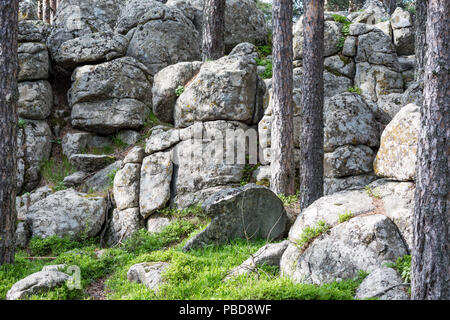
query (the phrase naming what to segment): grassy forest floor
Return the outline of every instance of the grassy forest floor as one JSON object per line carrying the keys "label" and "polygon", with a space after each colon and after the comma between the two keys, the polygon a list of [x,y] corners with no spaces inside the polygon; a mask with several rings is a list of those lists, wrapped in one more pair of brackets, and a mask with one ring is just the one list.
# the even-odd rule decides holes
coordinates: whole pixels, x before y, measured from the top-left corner
{"label": "grassy forest floor", "polygon": [[[229,271],[240,264],[267,242],[263,240],[236,240],[227,245],[211,246],[201,250],[194,250],[186,253],[181,250],[187,239],[204,228],[207,221],[200,218],[192,219],[178,218],[158,234],[148,233],[144,228],[126,241],[112,248],[100,249],[99,239],[76,241],[54,237],[43,239],[33,238],[27,249],[17,252],[15,265],[0,265],[0,299],[5,299],[7,292],[14,283],[33,273],[41,270],[45,265],[66,264],[67,268],[76,264],[81,270],[81,289],[70,290],[64,286],[49,292],[28,297],[32,300],[109,299],[117,300],[164,299],[178,299],[182,300],[199,299],[203,300],[216,299],[291,299],[308,300],[353,299],[354,292],[366,275],[363,271],[357,278],[323,285],[296,284],[286,278],[280,277],[279,268],[271,266],[263,266],[250,276],[244,275],[234,278],[226,282],[222,281]],[[127,271],[133,264],[153,261],[165,261],[171,264],[163,276],[165,281],[157,293],[150,291],[142,284],[132,283],[127,280]],[[43,257],[51,257],[51,259],[40,259]]]}

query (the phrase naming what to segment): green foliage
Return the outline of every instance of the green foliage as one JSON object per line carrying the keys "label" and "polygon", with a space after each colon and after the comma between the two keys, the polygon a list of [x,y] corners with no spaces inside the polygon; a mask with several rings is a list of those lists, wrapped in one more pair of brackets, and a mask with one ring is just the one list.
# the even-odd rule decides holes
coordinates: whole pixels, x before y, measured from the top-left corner
{"label": "green foliage", "polygon": [[340,214],[338,220],[339,223],[341,223],[345,222],[349,220],[353,217],[353,213],[352,215],[351,211],[347,211],[349,212],[345,212],[344,214]]}
{"label": "green foliage", "polygon": [[178,86],[175,90],[176,96],[178,97],[183,93],[185,89],[184,86],[180,86],[182,85]]}
{"label": "green foliage", "polygon": [[206,219],[207,218],[206,214],[202,208],[200,204],[196,204],[184,209],[170,208],[169,207],[158,210],[157,212],[163,215],[171,218],[175,218],[179,219],[189,217],[197,217],[202,219]]}
{"label": "green foliage", "polygon": [[351,93],[355,93],[360,95],[362,94],[362,90],[358,87],[354,86],[355,87],[350,87],[346,90]]}
{"label": "green foliage", "polygon": [[145,126],[150,128],[155,126],[161,124],[161,122],[151,110],[150,110],[148,114],[147,118],[145,122]]}
{"label": "green foliage", "polygon": [[254,184],[267,187],[270,187],[270,180],[266,178],[263,178],[263,179],[256,181],[256,183]]}
{"label": "green foliage", "polygon": [[240,185],[243,186],[251,182],[253,172],[259,168],[261,164],[249,164],[247,160],[243,170],[243,175],[240,182]]}
{"label": "green foliage", "polygon": [[256,62],[258,66],[264,66],[265,68],[264,74],[263,72],[260,76],[260,77],[264,79],[268,79],[272,78],[272,61],[267,59],[256,59]]}
{"label": "green foliage", "polygon": [[27,122],[23,119],[19,119],[18,122],[18,127],[22,129],[25,127],[26,123]]}
{"label": "green foliage", "polygon": [[123,149],[129,146],[128,145],[128,144],[123,141],[119,134],[117,134],[112,138],[112,142],[114,146],[118,149]]}
{"label": "green foliage", "polygon": [[351,22],[347,17],[337,14],[332,14],[332,17],[335,22],[346,24],[351,24]]}
{"label": "green foliage", "polygon": [[406,283],[410,283],[411,281],[411,256],[409,255],[403,255],[405,256],[398,257],[396,261],[396,263],[386,263],[385,266],[391,268],[396,269],[402,278]]}
{"label": "green foliage", "polygon": [[316,238],[330,229],[330,226],[326,224],[325,220],[320,220],[316,223],[316,227],[305,227],[302,232],[299,239],[297,242],[298,247],[303,248],[304,248]]}
{"label": "green foliage", "polygon": [[92,245],[96,240],[82,241],[76,241],[72,240],[68,237],[61,238],[56,236],[52,236],[45,238],[34,237],[30,240],[29,247],[30,253],[34,256],[44,256],[51,255],[56,256],[61,254],[67,251],[77,248],[81,248],[88,245]]}
{"label": "green foliage", "polygon": [[340,51],[342,51],[345,41],[346,38],[344,37],[340,37],[338,40],[337,44],[336,45],[337,49]]}
{"label": "green foliage", "polygon": [[107,177],[108,175],[109,184],[109,188],[112,188],[114,183],[114,180],[116,175],[119,170],[118,168],[112,170],[108,173]]}
{"label": "green foliage", "polygon": [[285,196],[287,195],[282,194],[278,194],[278,196],[285,206],[287,206],[297,202],[299,202],[299,197],[298,193],[294,195]]}
{"label": "green foliage", "polygon": [[156,234],[154,233],[149,233],[146,229],[141,229],[126,240],[122,247],[126,252],[139,254],[159,250],[182,240],[198,229],[197,225],[190,221],[182,220],[176,220],[164,228],[161,233]]}
{"label": "green foliage", "polygon": [[64,178],[76,172],[77,171],[70,163],[67,157],[63,156],[62,160],[52,158],[48,160],[43,161],[41,168],[41,174],[44,179],[48,185],[52,187],[54,191],[58,191],[66,189],[63,183]]}
{"label": "green foliage", "polygon": [[373,190],[370,186],[366,185],[365,188],[367,194],[371,197],[378,199],[382,198],[381,197],[379,193],[379,191],[375,190]]}

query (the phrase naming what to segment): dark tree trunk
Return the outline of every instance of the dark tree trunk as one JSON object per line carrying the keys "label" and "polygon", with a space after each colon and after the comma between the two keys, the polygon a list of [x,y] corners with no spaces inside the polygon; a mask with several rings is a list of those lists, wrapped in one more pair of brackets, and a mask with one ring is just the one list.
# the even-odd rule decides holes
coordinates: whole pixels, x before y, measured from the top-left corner
{"label": "dark tree trunk", "polygon": [[450,15],[449,0],[430,0],[428,6],[428,14],[426,32],[428,47],[426,54],[425,74],[424,103],[421,109],[421,124],[417,154],[415,204],[413,229],[414,237],[412,252],[412,298],[423,300],[450,299],[450,266],[449,211],[450,197],[449,174],[450,128],[449,124],[450,112],[450,104],[449,97],[450,93],[449,76],[450,68],[449,53],[449,44],[450,40],[448,24]]}
{"label": "dark tree trunk", "polygon": [[391,14],[394,12],[397,6],[397,0],[385,0],[383,1],[388,13]]}
{"label": "dark tree trunk", "polygon": [[4,0],[0,2],[0,151],[1,149],[0,158],[0,264],[5,264],[14,263],[14,256],[16,216],[15,202],[16,192],[16,132],[18,123],[17,112],[17,100],[18,96],[17,81],[18,65],[17,61],[18,5],[19,0]]}
{"label": "dark tree trunk", "polygon": [[416,59],[415,80],[418,81],[423,80],[424,75],[425,59],[425,54],[427,49],[426,34],[427,8],[428,0],[416,0],[415,6],[416,10],[415,21],[415,55]]}
{"label": "dark tree trunk", "polygon": [[275,193],[289,195],[295,194],[295,166],[294,159],[293,112],[293,53],[292,30],[292,19],[293,11],[292,0],[274,0],[272,5],[273,37],[273,79],[272,86],[273,90],[272,99],[272,112],[273,116],[272,120],[271,145],[271,188]]}
{"label": "dark tree trunk", "polygon": [[324,157],[323,142],[323,107],[324,99],[323,76],[324,28],[324,4],[323,0],[308,0],[304,2],[305,9],[304,22],[303,67],[303,81],[301,111],[302,109],[301,120],[302,118],[300,137],[300,210],[304,210],[307,207],[314,201],[323,195],[323,161]]}
{"label": "dark tree trunk", "polygon": [[205,0],[203,10],[203,24],[202,47],[202,57],[203,61],[210,59],[214,60],[223,56],[225,47],[224,44],[225,20],[224,14],[225,10],[225,0]]}

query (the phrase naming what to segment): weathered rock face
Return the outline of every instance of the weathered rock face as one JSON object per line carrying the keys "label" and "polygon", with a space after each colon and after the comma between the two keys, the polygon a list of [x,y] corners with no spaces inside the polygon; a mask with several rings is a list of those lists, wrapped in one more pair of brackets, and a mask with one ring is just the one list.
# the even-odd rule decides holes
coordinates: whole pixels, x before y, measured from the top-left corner
{"label": "weathered rock face", "polygon": [[[256,45],[263,44],[267,41],[267,32],[265,20],[263,12],[258,9],[255,2],[251,0],[227,0],[225,4],[225,49],[227,53],[238,44],[244,42],[248,42]],[[183,1],[177,0],[169,0],[166,5],[175,6],[181,9],[194,23],[200,33],[202,32],[203,6],[204,0],[187,0]],[[195,9],[193,10],[185,5],[181,5],[180,2],[186,2]]]}
{"label": "weathered rock face", "polygon": [[[337,54],[339,51],[338,44],[339,40],[342,36],[342,24],[334,21],[325,21],[324,26],[324,57],[326,57]],[[294,60],[301,60],[303,53],[303,17],[294,24],[293,30],[293,38]]]}
{"label": "weathered rock face", "polygon": [[38,6],[37,1],[33,0],[20,0],[19,3],[19,21],[26,20],[37,20],[39,19],[38,14]]}
{"label": "weathered rock face", "polygon": [[199,60],[200,56],[200,35],[191,21],[180,11],[172,7],[169,7],[155,0],[129,0],[121,9],[115,31],[130,38],[127,55],[135,58],[146,65],[149,69],[152,75],[167,66],[178,62]]}
{"label": "weathered rock face", "polygon": [[17,180],[17,186],[19,191],[22,187],[24,191],[31,191],[36,187],[40,179],[40,170],[42,162],[50,157],[51,148],[52,134],[47,122],[40,120],[24,120],[24,127],[18,129],[17,140],[18,147],[17,152],[18,165]]}
{"label": "weathered rock face", "polygon": [[303,252],[298,248],[296,243],[291,243],[283,255],[281,262],[281,268],[282,274],[290,277],[296,282],[321,284],[335,280],[355,277],[360,269],[371,272],[386,262],[395,260],[399,257],[407,253],[406,249],[394,223],[384,215],[377,214],[357,217],[333,227],[327,234],[323,234],[314,240]]}
{"label": "weathered rock face", "polygon": [[414,203],[415,186],[413,182],[398,182],[385,179],[380,179],[373,182],[368,187],[375,192],[382,201],[385,215],[395,223],[408,249],[410,253],[412,249],[413,237],[413,225]]}
{"label": "weathered rock face", "polygon": [[50,115],[53,104],[53,94],[51,86],[49,82],[45,81],[38,81],[32,82],[26,81],[28,82],[21,82],[18,84],[19,94],[18,109],[18,113],[19,117],[30,119],[41,120],[45,119]]}
{"label": "weathered rock face", "polygon": [[[231,54],[214,61],[208,61],[203,64],[198,74],[185,89],[178,99],[175,106],[174,118],[176,127],[186,127],[197,121],[228,120],[241,121],[247,123],[252,123],[256,108],[256,96],[258,81],[255,58],[256,56],[256,48],[249,44],[241,44],[233,50]],[[262,109],[262,104],[258,107]]]}
{"label": "weathered rock face", "polygon": [[143,222],[141,217],[139,213],[139,208],[127,208],[129,209],[119,210],[115,209],[113,212],[113,216],[110,222],[106,232],[107,240],[108,245],[112,245],[125,240],[131,236],[143,227]]}
{"label": "weathered rock face", "polygon": [[169,150],[169,152],[163,152],[155,153],[143,159],[141,170],[139,203],[141,214],[145,219],[158,209],[163,208],[170,198],[170,186],[172,178],[173,164],[171,160],[172,154]]}
{"label": "weathered rock face", "polygon": [[124,56],[127,50],[128,40],[125,36],[111,32],[98,32],[84,35],[77,38],[65,41],[59,48],[55,54],[54,59],[57,64],[69,69],[81,64],[101,62],[106,60],[110,60]]}
{"label": "weathered rock face", "polygon": [[128,270],[127,277],[130,282],[143,283],[148,289],[157,293],[159,286],[163,283],[163,279],[162,274],[166,271],[170,264],[165,262],[145,262],[134,265]]}
{"label": "weathered rock face", "polygon": [[71,278],[67,274],[57,271],[41,271],[32,274],[25,278],[15,283],[7,293],[6,300],[16,300],[24,298],[31,295],[36,294],[47,291],[63,285]]}
{"label": "weathered rock face", "polygon": [[[181,142],[177,144],[174,150],[174,161],[176,164],[174,169],[173,182],[174,188],[171,201],[179,208],[185,208],[202,202],[215,193],[223,189],[239,185],[244,173],[246,151],[239,149],[239,132],[243,133],[248,132],[249,127],[239,122],[233,121],[228,122],[224,121],[211,121],[213,122],[198,123],[184,130],[180,130],[180,134]],[[226,161],[226,150],[230,151],[234,149],[234,154],[243,158],[239,161]],[[227,136],[227,130],[233,133],[231,136]],[[255,141],[257,136],[256,131],[253,131]]]}
{"label": "weathered rock face", "polygon": [[401,109],[385,129],[381,137],[381,141],[380,148],[374,162],[374,171],[379,176],[391,178],[401,181],[415,180],[415,172],[416,154],[418,139],[418,134],[420,123],[420,114],[419,107],[413,104],[409,104]]}
{"label": "weathered rock face", "polygon": [[106,155],[81,154],[80,154],[72,154],[69,159],[71,164],[79,170],[86,172],[94,172],[99,170],[114,162],[114,157]]}
{"label": "weathered rock face", "polygon": [[[80,190],[84,192],[103,192],[111,187],[111,176],[120,169],[122,165],[122,161],[118,160],[98,171],[94,174],[89,176],[82,185]],[[110,157],[111,161],[114,160]]]}
{"label": "weathered rock face", "polygon": [[355,297],[358,299],[363,299],[375,297],[375,295],[380,294],[377,296],[382,300],[409,300],[409,296],[405,290],[407,288],[399,286],[394,288],[384,293],[378,294],[393,286],[398,285],[404,283],[400,277],[394,269],[384,267],[380,267],[372,272],[366,277],[358,288]]}
{"label": "weathered rock face", "polygon": [[69,236],[74,239],[78,239],[83,235],[90,237],[94,237],[100,230],[104,222],[107,204],[104,198],[80,193],[72,189],[68,189],[54,193],[30,206],[26,215],[27,222],[30,227],[32,235],[44,238],[55,235],[60,237]]}
{"label": "weathered rock face", "polygon": [[18,81],[31,80],[45,80],[48,78],[49,64],[49,59],[47,49],[47,47],[41,43],[27,42],[19,44],[18,51],[18,62],[19,66]]}
{"label": "weathered rock face", "polygon": [[212,219],[207,228],[189,240],[183,249],[184,250],[199,248],[208,244],[222,244],[234,238],[259,238],[276,239],[282,236],[286,228],[287,218],[286,212],[280,199],[268,188],[251,184],[242,187],[220,191],[209,198],[203,203],[202,208]]}
{"label": "weathered rock face", "polygon": [[332,152],[324,154],[324,175],[327,177],[343,177],[357,175],[372,172],[372,164],[375,154],[370,147],[362,145],[357,146],[345,145],[346,146],[339,147]]}
{"label": "weathered rock face", "polygon": [[65,42],[89,34],[100,32],[110,32],[114,30],[120,8],[123,4],[123,0],[73,0],[69,1],[61,1],[58,7],[52,29],[47,42],[52,57],[56,57],[61,46]]}
{"label": "weathered rock face", "polygon": [[362,97],[358,94],[345,93],[332,97],[325,106],[324,111],[325,118],[324,125],[324,146],[325,152],[333,152],[337,147],[347,145],[366,145],[370,147],[377,147],[379,144],[379,131],[373,113]]}
{"label": "weathered rock face", "polygon": [[24,21],[19,21],[18,26],[18,40],[20,43],[25,42],[41,42],[45,43],[50,32],[50,25],[44,21],[38,20],[22,20]]}
{"label": "weathered rock face", "polygon": [[176,101],[178,97],[177,90],[180,87],[184,87],[199,72],[202,62],[181,62],[176,64],[168,66],[157,73],[154,78],[154,82],[152,90],[153,98],[153,112],[160,121],[167,123],[174,123],[173,115]]}
{"label": "weathered rock face", "polygon": [[73,84],[68,94],[69,103],[72,108],[72,125],[77,128],[104,134],[108,134],[120,129],[136,129],[143,126],[151,103],[151,86],[146,67],[130,57],[126,57],[96,65],[89,65],[77,68],[72,75]]}
{"label": "weathered rock face", "polygon": [[415,44],[415,36],[414,27],[411,15],[408,11],[404,10],[400,7],[398,7],[391,16],[390,20],[393,30],[393,36],[394,44],[399,55],[407,55],[414,54]]}
{"label": "weathered rock face", "polygon": [[113,191],[117,209],[122,210],[129,208],[137,208],[139,205],[139,189],[140,177],[141,165],[138,163],[125,163],[124,167],[116,173],[114,180],[114,184]]}

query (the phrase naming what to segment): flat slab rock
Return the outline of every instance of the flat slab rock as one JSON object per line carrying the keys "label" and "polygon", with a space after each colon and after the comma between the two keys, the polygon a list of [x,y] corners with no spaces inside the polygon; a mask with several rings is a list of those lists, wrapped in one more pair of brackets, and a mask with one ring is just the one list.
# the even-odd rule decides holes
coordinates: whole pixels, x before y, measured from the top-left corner
{"label": "flat slab rock", "polygon": [[271,190],[265,187],[252,184],[248,184],[242,187],[227,189],[218,192],[209,198],[203,203],[202,207],[206,214],[212,217],[211,223],[201,232],[188,241],[183,250],[187,251],[191,249],[200,248],[209,244],[223,244],[234,238],[262,238],[272,240],[278,239],[284,234],[287,223],[287,215],[282,202]]}
{"label": "flat slab rock", "polygon": [[22,299],[28,296],[42,292],[49,291],[66,283],[70,278],[67,274],[57,271],[44,271],[46,270],[34,273],[23,279],[15,283],[7,293],[6,300],[15,300]]}

